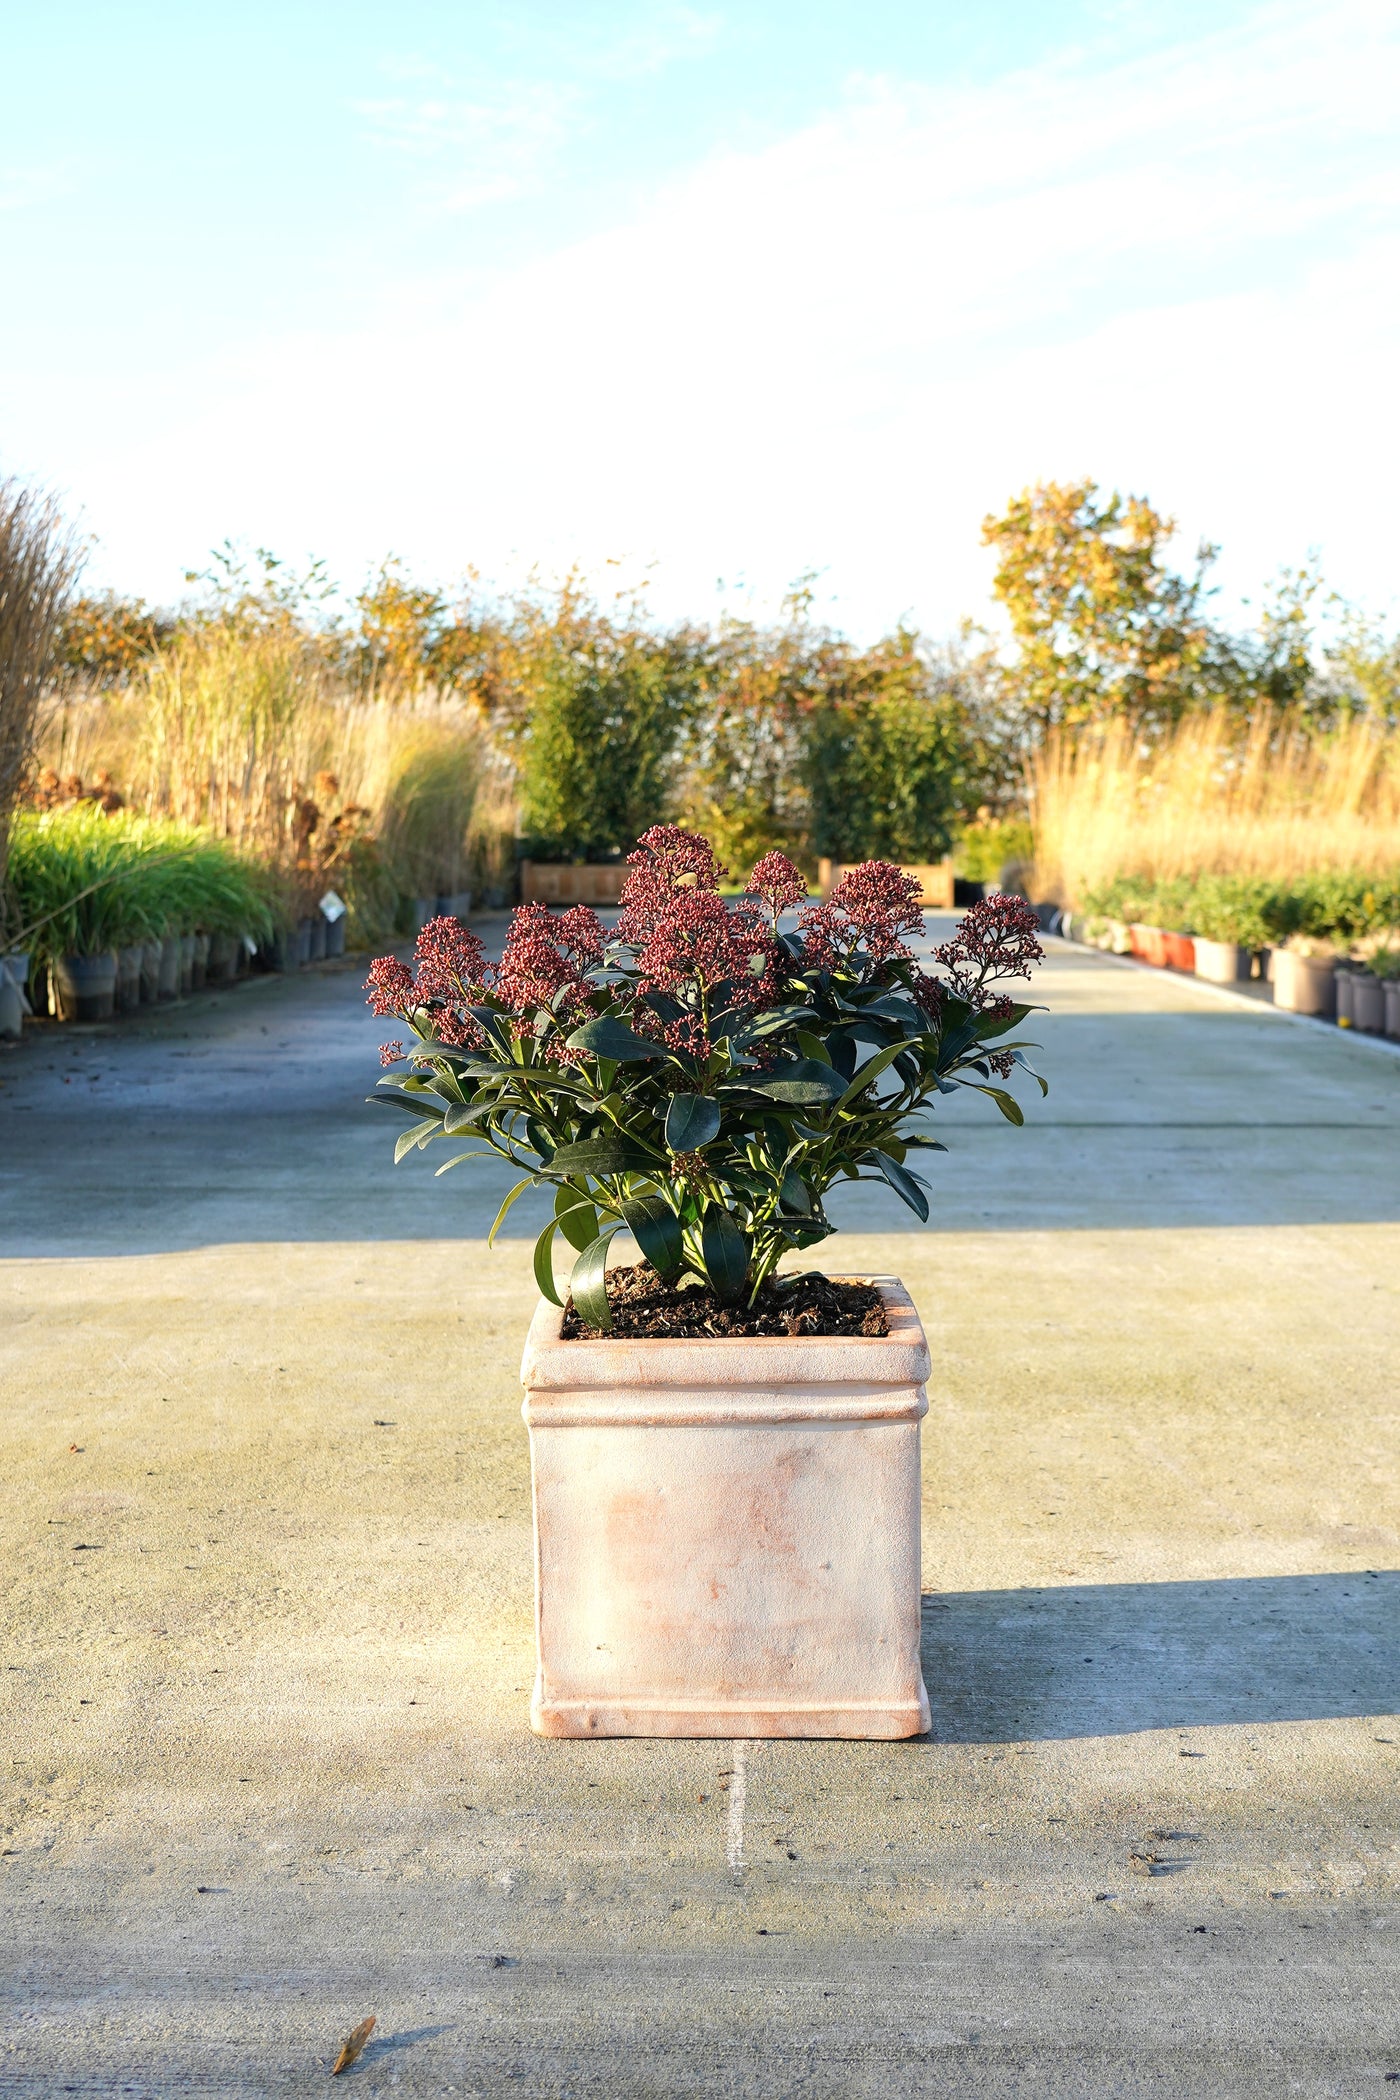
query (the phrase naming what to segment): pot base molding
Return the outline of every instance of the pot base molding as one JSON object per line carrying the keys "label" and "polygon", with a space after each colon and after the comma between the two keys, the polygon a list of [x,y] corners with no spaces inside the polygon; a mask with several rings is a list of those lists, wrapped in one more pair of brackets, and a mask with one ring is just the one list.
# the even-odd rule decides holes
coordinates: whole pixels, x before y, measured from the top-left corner
{"label": "pot base molding", "polygon": [[896,1279],[876,1278],[890,1315],[888,1337],[560,1341],[558,1308],[540,1304],[521,1364],[534,1482],[538,1670],[530,1723],[549,1737],[821,1737],[891,1740],[926,1732],[930,1713],[920,1668],[920,1421],[927,1408],[928,1348],[913,1303]]}
{"label": "pot base molding", "polygon": [[920,1700],[896,1705],[881,1702],[826,1706],[745,1703],[728,1706],[707,1700],[661,1703],[632,1700],[623,1705],[546,1701],[537,1689],[531,1707],[531,1726],[538,1735],[560,1738],[648,1737],[653,1738],[831,1738],[861,1740],[900,1740],[925,1733],[931,1724],[926,1691]]}

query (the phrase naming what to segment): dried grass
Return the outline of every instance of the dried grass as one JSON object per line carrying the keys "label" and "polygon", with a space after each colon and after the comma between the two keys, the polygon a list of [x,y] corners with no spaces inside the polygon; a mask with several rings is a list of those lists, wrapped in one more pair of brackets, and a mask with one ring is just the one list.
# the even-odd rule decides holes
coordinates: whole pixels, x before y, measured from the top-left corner
{"label": "dried grass", "polygon": [[1032,761],[1029,786],[1035,835],[1036,894],[1072,906],[1120,876],[1158,883],[1199,875],[1250,875],[1285,882],[1327,870],[1381,873],[1400,865],[1400,734],[1364,717],[1348,720],[1325,736],[1307,733],[1295,719],[1264,714],[1245,729],[1222,713],[1190,717],[1167,737],[1147,744],[1122,722],[1095,732],[1053,732]]}

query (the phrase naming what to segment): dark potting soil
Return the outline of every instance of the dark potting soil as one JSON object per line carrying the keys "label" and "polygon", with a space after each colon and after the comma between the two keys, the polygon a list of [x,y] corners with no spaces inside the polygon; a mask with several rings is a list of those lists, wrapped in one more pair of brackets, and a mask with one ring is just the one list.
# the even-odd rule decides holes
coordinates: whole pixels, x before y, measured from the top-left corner
{"label": "dark potting soil", "polygon": [[[607,1282],[613,1336],[656,1339],[747,1338],[855,1335],[880,1338],[889,1334],[888,1316],[879,1291],[870,1283],[811,1274],[793,1280],[782,1289],[765,1284],[753,1306],[721,1304],[709,1287],[691,1283],[679,1288],[665,1283],[646,1263],[610,1270]],[[598,1331],[581,1322],[570,1297],[565,1307],[561,1331],[563,1339],[598,1339]]]}

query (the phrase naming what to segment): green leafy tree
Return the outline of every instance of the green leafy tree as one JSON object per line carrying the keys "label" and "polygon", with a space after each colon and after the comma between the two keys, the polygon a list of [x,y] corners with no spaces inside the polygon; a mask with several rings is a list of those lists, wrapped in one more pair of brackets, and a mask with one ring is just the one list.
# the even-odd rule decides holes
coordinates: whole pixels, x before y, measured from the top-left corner
{"label": "green leafy tree", "polygon": [[528,620],[511,645],[514,683],[526,702],[515,729],[522,835],[536,857],[597,858],[614,853],[667,814],[673,791],[676,753],[693,702],[697,671],[687,634],[655,634],[636,616],[606,618],[570,583],[550,620]]}
{"label": "green leafy tree", "polygon": [[1102,494],[1093,481],[1045,483],[1018,495],[1002,517],[984,520],[982,542],[996,550],[995,594],[1006,609],[1017,651],[1007,677],[1032,732],[1125,714],[1148,723],[1169,723],[1207,696],[1217,698],[1244,683],[1237,654],[1205,617],[1206,576],[1218,550],[1203,541],[1189,577],[1171,571],[1163,558],[1176,526],[1142,498]]}
{"label": "green leafy tree", "polygon": [[809,713],[802,762],[809,796],[811,850],[817,855],[848,862],[876,858],[909,864],[938,859],[948,850],[964,798],[969,753],[967,723],[958,699],[935,688],[913,632],[902,631],[873,650],[850,660],[845,688],[832,691]]}

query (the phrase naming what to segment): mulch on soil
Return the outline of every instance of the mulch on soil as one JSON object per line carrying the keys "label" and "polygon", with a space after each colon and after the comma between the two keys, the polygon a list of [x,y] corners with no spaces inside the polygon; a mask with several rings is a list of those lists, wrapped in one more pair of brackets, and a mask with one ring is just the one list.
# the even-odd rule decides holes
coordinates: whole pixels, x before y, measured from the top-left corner
{"label": "mulch on soil", "polygon": [[[664,1283],[649,1265],[642,1263],[609,1271],[607,1282],[613,1336],[655,1339],[730,1338],[771,1338],[854,1335],[882,1338],[890,1333],[886,1308],[878,1290],[870,1283],[811,1274],[792,1280],[783,1290],[765,1284],[753,1307],[721,1304],[711,1289],[693,1282],[679,1288]],[[565,1307],[561,1333],[563,1339],[598,1339],[598,1330],[581,1323],[570,1297]]]}

